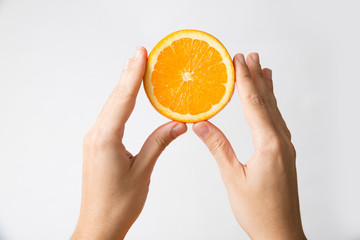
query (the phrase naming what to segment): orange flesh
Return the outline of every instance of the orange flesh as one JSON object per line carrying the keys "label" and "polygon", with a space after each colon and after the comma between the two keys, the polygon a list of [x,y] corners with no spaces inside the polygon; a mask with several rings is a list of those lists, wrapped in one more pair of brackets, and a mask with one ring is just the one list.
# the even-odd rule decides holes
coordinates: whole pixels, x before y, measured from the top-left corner
{"label": "orange flesh", "polygon": [[183,115],[188,114],[195,115],[209,111],[213,106],[221,101],[225,93],[226,89],[225,85],[228,79],[226,67],[222,61],[222,57],[217,50],[210,46],[207,42],[200,40],[188,38],[183,38],[173,42],[172,44],[161,51],[158,57],[151,76],[151,82],[154,88],[154,95],[161,105],[173,111]]}

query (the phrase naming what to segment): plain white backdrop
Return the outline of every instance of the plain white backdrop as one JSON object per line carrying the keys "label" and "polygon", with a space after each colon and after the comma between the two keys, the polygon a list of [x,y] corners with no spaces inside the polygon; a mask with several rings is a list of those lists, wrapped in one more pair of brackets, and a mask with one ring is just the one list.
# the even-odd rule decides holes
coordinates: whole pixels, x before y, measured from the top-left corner
{"label": "plain white backdrop", "polygon": [[[19,240],[68,239],[76,224],[80,206],[82,159],[82,138],[94,122],[103,104],[118,80],[125,59],[131,57],[137,45],[143,45],[150,51],[159,40],[174,31],[187,28],[202,30],[214,35],[225,45],[232,56],[239,52],[247,54],[253,51],[259,52],[262,66],[272,68],[275,88],[280,108],[292,134],[297,153],[299,193],[304,231],[309,239],[360,239],[360,150],[359,82],[360,28],[359,1],[324,1],[306,0],[298,1],[184,0],[180,1],[158,0],[147,1],[83,0],[0,0],[0,240]],[[170,145],[160,157],[154,171],[148,199],[142,213],[125,239],[177,240],[190,239],[225,240],[249,239],[233,218],[215,161],[188,124],[189,131]],[[246,162],[253,152],[249,130],[242,113],[237,91],[225,109],[210,120],[225,132],[242,162]],[[151,106],[141,86],[135,109],[126,126],[125,145],[135,155],[147,137],[156,127],[168,121]]]}

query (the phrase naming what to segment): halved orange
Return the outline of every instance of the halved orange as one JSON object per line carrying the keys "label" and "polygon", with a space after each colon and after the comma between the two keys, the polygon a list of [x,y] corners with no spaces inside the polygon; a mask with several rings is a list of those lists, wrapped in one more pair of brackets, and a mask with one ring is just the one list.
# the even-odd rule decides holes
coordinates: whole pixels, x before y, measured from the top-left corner
{"label": "halved orange", "polygon": [[149,55],[147,63],[147,67],[144,79],[144,87],[147,95],[151,103],[158,112],[171,119],[183,122],[199,122],[210,118],[219,112],[229,102],[234,90],[234,67],[230,56],[226,49],[219,40],[207,33],[197,30],[181,30],[170,34],[163,39],[154,47]]}

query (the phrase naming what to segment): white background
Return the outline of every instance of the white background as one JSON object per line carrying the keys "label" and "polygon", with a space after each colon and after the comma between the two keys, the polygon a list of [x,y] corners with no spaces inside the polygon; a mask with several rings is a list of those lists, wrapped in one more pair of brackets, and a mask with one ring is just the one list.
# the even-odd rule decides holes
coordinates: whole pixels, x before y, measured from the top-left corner
{"label": "white background", "polygon": [[[311,0],[285,1],[205,1],[185,0],[176,2],[165,0],[140,1],[44,0],[0,0],[0,239],[21,240],[68,239],[76,225],[80,204],[82,149],[82,138],[95,120],[104,102],[119,78],[124,60],[131,57],[137,45],[143,45],[150,51],[159,40],[174,31],[187,28],[203,30],[219,38],[233,57],[238,51],[247,54],[253,51],[259,52],[263,67],[272,67],[276,93],[281,111],[291,130],[298,157],[297,161],[300,201],[304,230],[309,239],[360,239],[360,201],[359,80],[360,29],[359,1],[317,1]],[[159,159],[153,174],[149,195],[144,210],[125,239],[179,240],[188,239],[227,240],[248,239],[232,215],[216,164],[207,149],[188,126],[190,131],[169,146]],[[211,120],[227,135],[241,161],[246,162],[253,150],[249,130],[241,111],[240,102],[236,92],[227,107]],[[125,145],[135,155],[146,138],[155,128],[168,120],[153,109],[141,87],[136,107],[126,127]]]}

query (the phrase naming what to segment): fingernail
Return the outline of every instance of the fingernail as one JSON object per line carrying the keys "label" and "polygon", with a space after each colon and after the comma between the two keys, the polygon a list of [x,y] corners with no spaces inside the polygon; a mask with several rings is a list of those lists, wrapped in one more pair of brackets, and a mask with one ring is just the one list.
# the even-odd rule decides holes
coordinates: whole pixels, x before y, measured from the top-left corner
{"label": "fingernail", "polygon": [[124,70],[126,70],[127,69],[129,65],[130,59],[127,59],[124,64],[123,69]]}
{"label": "fingernail", "polygon": [[240,64],[245,64],[244,54],[243,56],[243,54],[239,54],[238,53],[237,58]]}
{"label": "fingernail", "polygon": [[266,69],[264,72],[264,77],[267,79],[272,79],[272,70],[270,69]]}
{"label": "fingernail", "polygon": [[205,138],[208,136],[209,132],[209,128],[207,127],[205,123],[196,123],[194,126],[194,131],[199,137],[204,139]]}
{"label": "fingernail", "polygon": [[174,139],[175,138],[184,133],[185,133],[187,128],[185,124],[181,123],[179,123],[173,127],[171,131],[171,135]]}
{"label": "fingernail", "polygon": [[251,58],[255,63],[259,64],[259,57],[258,53],[253,53],[251,54]]}
{"label": "fingernail", "polygon": [[140,46],[139,45],[136,49],[134,57],[137,58],[141,55],[142,51],[143,48]]}

